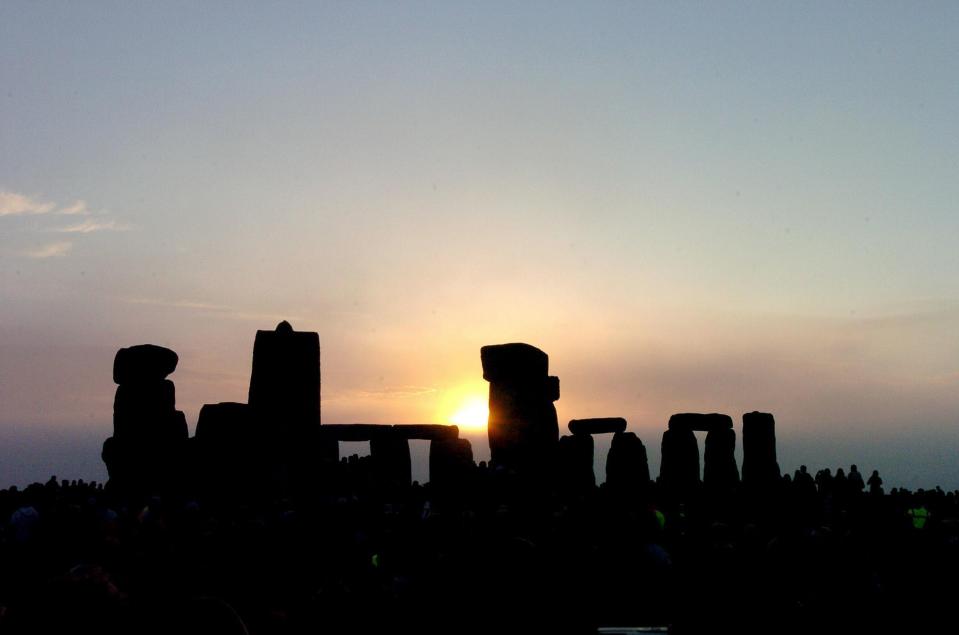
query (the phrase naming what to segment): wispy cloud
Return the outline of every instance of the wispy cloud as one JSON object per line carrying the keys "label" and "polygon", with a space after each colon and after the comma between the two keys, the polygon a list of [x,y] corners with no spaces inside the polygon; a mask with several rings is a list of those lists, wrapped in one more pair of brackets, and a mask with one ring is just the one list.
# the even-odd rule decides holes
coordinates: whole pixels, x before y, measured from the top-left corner
{"label": "wispy cloud", "polygon": [[[71,203],[63,206],[51,201],[5,189],[0,189],[0,217],[42,216],[40,221],[20,225],[26,229],[16,233],[17,236],[28,236],[34,232],[46,233],[50,232],[66,234],[77,237],[97,232],[114,232],[131,230],[131,226],[113,219],[108,211],[91,212],[86,200],[76,199]],[[21,245],[12,252],[20,256],[38,259],[66,256],[70,252],[74,242],[68,241],[60,241],[36,247]]]}
{"label": "wispy cloud", "polygon": [[253,312],[226,305],[222,305],[191,300],[169,300],[153,298],[135,297],[122,298],[123,302],[130,304],[155,306],[214,313],[221,317],[242,320],[256,321],[267,323],[277,323],[282,320],[293,321],[301,320],[300,316]]}
{"label": "wispy cloud", "polygon": [[68,241],[61,241],[40,246],[36,248],[25,251],[24,253],[27,257],[37,259],[42,259],[58,257],[62,257],[68,254],[72,248],[72,243]]}
{"label": "wispy cloud", "polygon": [[63,227],[57,228],[53,231],[64,233],[79,233],[84,234],[103,231],[127,231],[131,228],[127,225],[118,223],[114,220],[105,220],[99,221],[92,218],[87,218],[81,222]]}
{"label": "wispy cloud", "polygon": [[63,215],[85,215],[89,213],[86,202],[82,200],[78,200],[66,207],[59,209],[57,213]]}
{"label": "wispy cloud", "polygon": [[41,201],[32,197],[14,192],[5,190],[0,190],[0,216],[28,215],[47,214],[56,207],[53,203]]}
{"label": "wispy cloud", "polygon": [[433,387],[409,385],[403,385],[401,386],[387,386],[382,388],[357,390],[352,393],[356,396],[363,398],[408,398],[417,397],[437,392],[437,389]]}

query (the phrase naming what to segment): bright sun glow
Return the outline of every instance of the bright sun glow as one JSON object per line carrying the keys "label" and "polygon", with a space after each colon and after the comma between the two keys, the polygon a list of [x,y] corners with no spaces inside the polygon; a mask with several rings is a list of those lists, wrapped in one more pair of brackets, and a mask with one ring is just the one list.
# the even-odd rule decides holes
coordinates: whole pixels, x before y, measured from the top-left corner
{"label": "bright sun glow", "polygon": [[486,398],[477,396],[471,396],[462,401],[458,409],[450,417],[450,422],[464,428],[485,428],[487,424],[489,412]]}

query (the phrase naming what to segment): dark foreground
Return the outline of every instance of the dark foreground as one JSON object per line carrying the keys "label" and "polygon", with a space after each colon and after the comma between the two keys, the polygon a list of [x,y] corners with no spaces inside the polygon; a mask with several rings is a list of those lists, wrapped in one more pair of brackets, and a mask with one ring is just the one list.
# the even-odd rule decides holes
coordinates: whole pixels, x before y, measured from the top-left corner
{"label": "dark foreground", "polygon": [[774,492],[699,496],[685,504],[669,503],[655,487],[641,496],[620,496],[603,487],[561,494],[478,466],[467,491],[452,502],[421,486],[376,495],[364,486],[362,459],[342,463],[341,491],[273,497],[246,495],[138,497],[120,495],[93,484],[56,482],[0,491],[0,632],[167,633],[402,633],[595,632],[598,626],[669,624],[674,632],[912,632],[953,630],[959,587],[959,501],[955,492],[868,492],[841,483],[784,478]]}

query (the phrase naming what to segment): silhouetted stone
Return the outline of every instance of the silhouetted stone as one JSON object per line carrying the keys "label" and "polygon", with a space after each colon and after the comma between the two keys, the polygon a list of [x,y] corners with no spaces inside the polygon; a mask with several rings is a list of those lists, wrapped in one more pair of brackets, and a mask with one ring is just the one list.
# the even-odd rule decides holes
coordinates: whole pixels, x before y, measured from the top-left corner
{"label": "silhouetted stone", "polygon": [[536,380],[548,376],[548,356],[541,350],[528,344],[522,343],[509,343],[511,344],[489,345],[481,348],[481,359],[483,370],[483,378],[489,382],[524,382],[530,380]]}
{"label": "silhouetted stone", "polygon": [[165,348],[148,344],[119,349],[114,361],[113,378],[118,384],[114,402],[114,435],[104,443],[102,458],[106,461],[111,486],[118,489],[143,493],[156,493],[175,489],[182,485],[187,472],[186,451],[189,434],[184,413],[175,410],[175,388],[172,382],[164,378],[177,367],[177,354]]}
{"label": "silhouetted stone", "polygon": [[698,413],[678,413],[671,416],[668,425],[668,429],[699,431],[709,432],[713,430],[733,429],[733,424],[731,417],[725,414],[713,413],[706,414]]}
{"label": "silhouetted stone", "polygon": [[198,419],[195,436],[205,444],[222,444],[230,446],[252,440],[253,434],[252,412],[248,404],[232,402],[222,402],[215,404],[206,404],[201,408]]}
{"label": "silhouetted stone", "polygon": [[548,372],[548,358],[545,353],[527,344],[513,344],[486,346],[481,349],[484,377],[490,384],[488,435],[492,462],[515,469],[538,471],[549,461],[558,441],[559,429],[553,398],[558,394],[558,380],[550,379]]}
{"label": "silhouetted stone", "polygon": [[160,381],[164,379],[175,370],[178,362],[178,356],[173,350],[150,344],[143,344],[120,349],[115,356],[113,371],[113,381],[117,384]]}
{"label": "silhouetted stone", "polygon": [[398,435],[388,433],[377,435],[370,439],[371,456],[375,481],[378,487],[384,490],[407,487],[412,483],[410,450],[408,440]]}
{"label": "silhouetted stone", "polygon": [[708,432],[705,441],[703,477],[704,485],[714,490],[727,490],[737,485],[739,481],[739,471],[735,459],[735,451],[736,435],[734,430],[716,427]]}
{"label": "silhouetted stone", "polygon": [[429,458],[429,478],[432,486],[444,493],[462,492],[468,481],[474,466],[472,449],[470,441],[466,439],[451,437],[442,437],[431,440]]}
{"label": "silhouetted stone", "polygon": [[568,436],[563,436],[559,439],[557,464],[560,483],[567,490],[578,491],[592,489],[595,485],[595,474],[593,469],[594,451],[593,437],[585,433]]}
{"label": "silhouetted stone", "polygon": [[266,427],[267,433],[280,442],[298,443],[311,436],[320,424],[320,346],[318,334],[314,332],[297,332],[286,322],[281,322],[274,331],[257,331],[255,340],[249,394],[249,404],[257,421]]}
{"label": "silhouetted stone", "polygon": [[743,414],[743,455],[742,476],[744,486],[754,489],[767,489],[773,487],[778,481],[781,475],[776,454],[775,423],[773,415],[769,413],[755,412]]}
{"label": "silhouetted stone", "polygon": [[183,441],[189,438],[189,430],[185,415],[182,411],[176,410],[168,420],[169,422],[165,431],[164,431],[170,440],[175,441]]}
{"label": "silhouetted stone", "polygon": [[625,432],[627,425],[626,419],[618,418],[592,418],[575,420],[571,420],[568,424],[569,431],[575,435],[585,434],[586,435]]}
{"label": "silhouetted stone", "polygon": [[457,426],[453,425],[429,424],[398,424],[392,426],[393,433],[399,436],[407,439],[428,440],[432,441],[440,439],[457,438],[459,435],[459,430]]}
{"label": "silhouetted stone", "polygon": [[200,409],[193,445],[193,471],[200,484],[208,493],[217,495],[249,493],[254,484],[265,477],[261,446],[263,442],[256,437],[252,411],[247,404],[230,402],[206,404]]}
{"label": "silhouetted stone", "polygon": [[169,380],[153,380],[155,381],[128,383],[119,385],[115,393],[114,408],[115,415],[136,415],[157,412],[163,413],[172,412],[175,408],[175,387],[173,382]]}
{"label": "silhouetted stone", "polygon": [[647,454],[645,446],[636,434],[631,432],[616,432],[614,436],[607,456],[606,471],[606,480],[607,486],[618,493],[627,494],[642,494],[647,491],[650,479]]}
{"label": "silhouetted stone", "polygon": [[694,492],[700,483],[699,451],[697,440],[692,429],[678,424],[675,428],[668,429],[663,433],[660,477],[663,486],[672,496],[686,496]]}

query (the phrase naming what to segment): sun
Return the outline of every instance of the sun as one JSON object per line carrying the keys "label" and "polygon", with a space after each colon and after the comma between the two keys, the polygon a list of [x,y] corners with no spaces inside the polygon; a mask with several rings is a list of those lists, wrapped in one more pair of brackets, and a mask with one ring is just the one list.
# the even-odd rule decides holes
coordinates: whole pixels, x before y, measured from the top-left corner
{"label": "sun", "polygon": [[475,429],[486,428],[489,414],[488,403],[485,397],[477,396],[471,396],[464,399],[460,404],[458,408],[449,418],[450,422],[464,428]]}

